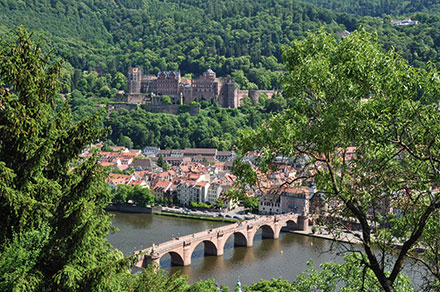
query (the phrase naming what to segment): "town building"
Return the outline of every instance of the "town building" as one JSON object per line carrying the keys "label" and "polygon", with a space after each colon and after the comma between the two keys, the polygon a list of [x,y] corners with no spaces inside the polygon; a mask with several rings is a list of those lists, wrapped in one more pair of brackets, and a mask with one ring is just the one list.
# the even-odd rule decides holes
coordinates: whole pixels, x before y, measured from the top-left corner
{"label": "town building", "polygon": [[412,19],[410,18],[405,18],[407,19],[399,20],[392,20],[391,22],[392,26],[409,26],[418,25],[419,23],[419,21],[410,20]]}
{"label": "town building", "polygon": [[309,214],[309,201],[311,197],[310,190],[308,187],[303,187],[299,188],[288,188],[282,191],[280,198],[280,212],[285,213],[292,212],[296,214],[307,215]]}
{"label": "town building", "polygon": [[161,171],[161,168],[156,165],[152,160],[147,158],[148,159],[138,159],[131,163],[130,166],[131,167],[135,169],[137,171],[147,170],[150,171]]}
{"label": "town building", "polygon": [[219,198],[222,193],[223,187],[222,189],[221,183],[220,181],[216,181],[211,183],[208,189],[206,202],[207,201],[211,204],[215,204],[216,200],[219,199]]}

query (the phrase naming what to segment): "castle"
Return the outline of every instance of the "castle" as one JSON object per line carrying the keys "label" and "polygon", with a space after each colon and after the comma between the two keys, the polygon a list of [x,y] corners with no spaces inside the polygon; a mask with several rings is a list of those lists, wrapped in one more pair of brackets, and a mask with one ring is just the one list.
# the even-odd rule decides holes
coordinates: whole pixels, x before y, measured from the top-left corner
{"label": "castle", "polygon": [[152,105],[163,105],[162,96],[169,96],[172,104],[177,105],[189,104],[194,101],[199,102],[206,100],[212,100],[226,108],[239,108],[242,97],[248,96],[253,102],[257,102],[260,94],[265,94],[271,99],[275,92],[272,90],[239,90],[233,78],[221,78],[217,77],[215,72],[209,69],[197,78],[189,79],[182,77],[179,71],[160,71],[157,76],[144,74],[140,68],[136,67],[129,67],[127,77],[127,92],[118,94],[115,101],[130,103],[141,104],[146,103]]}

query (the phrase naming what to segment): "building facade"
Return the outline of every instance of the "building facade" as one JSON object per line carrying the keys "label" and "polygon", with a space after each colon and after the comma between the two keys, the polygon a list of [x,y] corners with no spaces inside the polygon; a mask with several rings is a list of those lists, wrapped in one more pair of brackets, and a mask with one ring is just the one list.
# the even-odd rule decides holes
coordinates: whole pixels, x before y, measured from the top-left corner
{"label": "building facade", "polygon": [[[129,67],[127,75],[127,92],[122,95],[118,95],[115,100],[121,102],[127,102],[136,101],[136,103],[147,102],[154,105],[158,105],[162,103],[161,96],[169,96],[173,105],[188,104],[194,101],[199,102],[206,100],[212,100],[226,108],[236,108],[240,106],[240,102],[243,97],[248,96],[254,101],[258,101],[259,94],[265,94],[271,99],[275,91],[261,90],[239,90],[233,78],[219,78],[213,70],[209,69],[200,76],[196,78],[190,79],[182,78],[180,72],[176,71],[160,71],[157,76],[144,74],[140,68],[136,67]],[[153,97],[146,98],[147,94]]]}

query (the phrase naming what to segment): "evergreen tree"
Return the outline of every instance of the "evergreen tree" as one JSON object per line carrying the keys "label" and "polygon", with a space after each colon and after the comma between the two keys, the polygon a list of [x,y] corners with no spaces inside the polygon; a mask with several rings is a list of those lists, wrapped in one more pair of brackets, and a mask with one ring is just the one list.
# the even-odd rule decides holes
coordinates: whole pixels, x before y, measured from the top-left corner
{"label": "evergreen tree", "polygon": [[109,231],[111,222],[103,207],[110,201],[110,193],[104,179],[106,173],[98,166],[96,156],[88,158],[78,158],[82,151],[87,145],[105,137],[108,130],[99,127],[99,116],[92,116],[77,123],[72,123],[72,117],[68,104],[58,100],[60,70],[62,61],[51,59],[51,55],[43,52],[41,39],[37,39],[20,27],[12,38],[1,40],[0,51],[0,290],[31,291],[120,290],[124,285],[123,279],[131,277],[126,261],[119,252],[112,249],[105,237]]}

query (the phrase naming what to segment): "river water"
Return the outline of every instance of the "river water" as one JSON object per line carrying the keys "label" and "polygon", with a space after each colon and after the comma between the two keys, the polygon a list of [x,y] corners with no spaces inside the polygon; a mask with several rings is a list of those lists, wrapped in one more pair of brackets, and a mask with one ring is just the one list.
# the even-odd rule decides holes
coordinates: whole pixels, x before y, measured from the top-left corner
{"label": "river water", "polygon": [[[171,266],[169,254],[160,259],[162,268],[172,273],[178,271],[187,276],[190,283],[213,278],[220,284],[225,284],[231,288],[235,285],[239,275],[242,285],[248,285],[261,279],[281,278],[293,281],[296,276],[305,270],[307,261],[312,259],[316,265],[324,261],[341,261],[341,257],[329,252],[331,241],[288,233],[281,233],[279,239],[262,239],[261,231],[256,234],[253,247],[233,247],[233,235],[229,238],[225,246],[224,255],[218,257],[214,256],[204,257],[203,252],[203,244],[199,245],[193,253],[191,265],[186,267]],[[211,228],[219,227],[228,223],[223,223],[154,215],[148,214],[136,214],[114,213],[113,225],[121,230],[108,236],[109,242],[116,248],[120,250],[126,255],[130,255],[133,251],[149,247],[154,243],[156,244],[167,241],[176,236],[185,235]]]}

